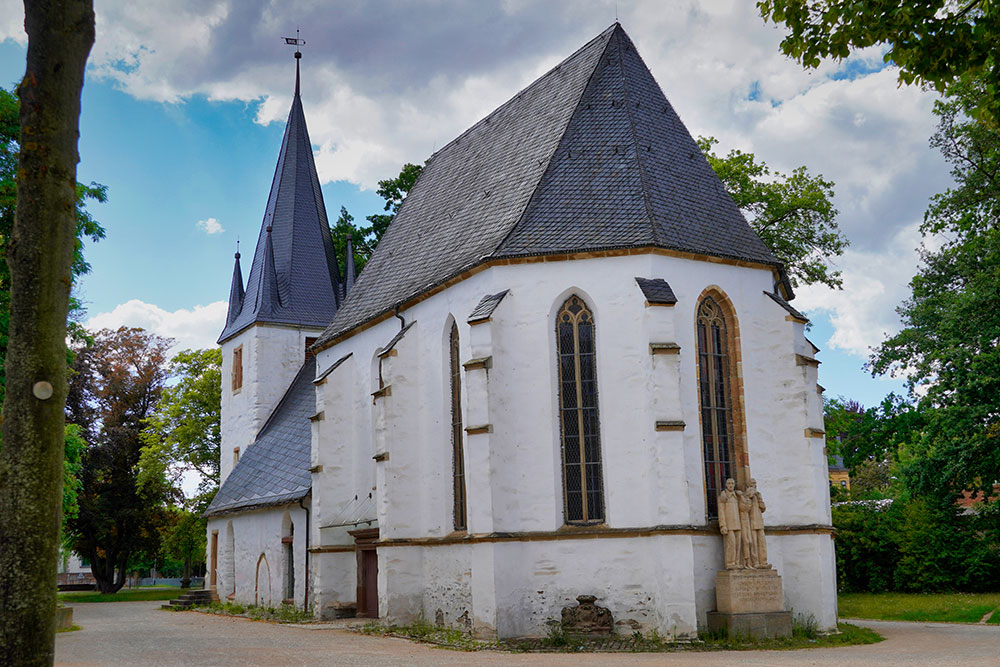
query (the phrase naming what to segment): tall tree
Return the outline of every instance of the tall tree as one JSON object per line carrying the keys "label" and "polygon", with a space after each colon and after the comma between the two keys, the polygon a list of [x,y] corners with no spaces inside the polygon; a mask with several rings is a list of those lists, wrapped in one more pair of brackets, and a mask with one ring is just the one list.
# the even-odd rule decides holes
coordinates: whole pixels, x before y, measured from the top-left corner
{"label": "tall tree", "polygon": [[83,400],[94,407],[94,423],[86,425],[96,434],[94,442],[83,453],[78,515],[66,523],[73,549],[89,559],[98,588],[103,592],[115,592],[124,585],[130,556],[137,551],[156,552],[158,544],[158,524],[164,511],[162,489],[140,489],[137,476],[142,443],[141,433],[159,399],[167,377],[166,353],[172,341],[138,329],[123,327],[115,331],[105,329],[97,333],[88,351],[87,373],[79,372],[70,379],[74,385],[81,385]]}
{"label": "tall tree", "polygon": [[55,584],[60,540],[59,522],[65,441],[63,403],[67,394],[65,341],[75,240],[80,99],[86,61],[95,38],[95,22],[92,0],[38,0],[25,3],[25,27],[28,37],[26,72],[19,88],[21,134],[17,188],[17,209],[8,250],[11,279],[10,326],[2,432],[5,445],[0,451],[0,653],[10,665],[48,665],[54,661]]}
{"label": "tall tree", "polygon": [[846,59],[852,50],[879,45],[886,47],[884,61],[899,67],[900,84],[931,85],[941,93],[963,78],[978,78],[983,82],[985,95],[977,102],[974,114],[983,119],[1000,120],[1000,66],[996,46],[1000,39],[1000,12],[995,0],[922,0],[918,2],[903,0],[760,0],[757,5],[763,18],[784,25],[789,32],[780,44],[782,52],[810,68],[818,67],[823,58]]}
{"label": "tall tree", "polygon": [[756,233],[786,267],[792,285],[819,283],[839,288],[842,283],[839,270],[833,270],[829,263],[830,258],[842,255],[849,243],[839,230],[835,219],[838,212],[832,204],[834,184],[819,176],[811,177],[804,166],[797,168],[789,175],[774,171],[752,154],[732,149],[725,157],[714,154],[712,147],[719,142],[713,137],[699,137],[697,141],[713,169]]}
{"label": "tall tree", "polygon": [[384,210],[389,213],[371,215],[367,217],[374,240],[371,246],[372,250],[378,244],[398,210],[409,191],[415,183],[422,170],[422,166],[410,163],[405,163],[396,177],[379,181],[376,192],[385,200]]}
{"label": "tall tree", "polygon": [[338,259],[346,256],[347,235],[351,235],[354,252],[356,271],[360,273],[381,239],[409,191],[421,173],[422,166],[406,163],[396,177],[379,181],[376,192],[385,200],[384,209],[389,213],[368,215],[366,219],[370,224],[364,227],[355,225],[353,216],[342,205],[339,217],[331,231]]}
{"label": "tall tree", "polygon": [[904,471],[917,492],[955,495],[969,489],[994,494],[994,482],[1000,480],[1000,308],[1000,206],[1000,129],[968,118],[971,111],[979,106],[986,92],[983,86],[965,82],[951,89],[953,96],[935,105],[940,124],[931,144],[939,147],[951,165],[956,186],[934,198],[926,214],[922,230],[942,246],[923,248],[919,273],[910,283],[912,294],[898,309],[904,328],[886,340],[875,351],[869,365],[873,373],[904,374],[925,420],[909,452],[910,457]]}
{"label": "tall tree", "polygon": [[218,488],[221,438],[220,422],[221,404],[221,351],[218,347],[204,350],[185,350],[176,354],[170,364],[169,373],[177,382],[163,389],[159,402],[146,420],[141,436],[142,448],[139,465],[139,483],[141,487],[155,487],[165,482],[175,490],[173,495],[178,496],[183,474],[196,473],[200,479],[198,493],[194,504],[207,506],[206,498],[210,498]]}

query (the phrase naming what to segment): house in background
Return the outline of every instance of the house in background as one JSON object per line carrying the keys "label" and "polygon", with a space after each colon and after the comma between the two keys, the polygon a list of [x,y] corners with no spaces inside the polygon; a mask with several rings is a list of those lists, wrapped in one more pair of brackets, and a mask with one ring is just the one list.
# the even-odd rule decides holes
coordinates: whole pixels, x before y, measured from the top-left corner
{"label": "house in background", "polygon": [[715,606],[715,574],[723,565],[716,496],[730,476],[742,487],[754,476],[766,501],[767,556],[783,578],[785,608],[814,617],[821,631],[836,628],[836,589],[828,478],[814,347],[808,343],[783,268],[742,217],[620,25],[615,24],[433,155],[356,283],[349,250],[343,281],[333,248],[300,98],[299,78],[247,283],[237,255],[223,334],[222,485],[208,511],[210,582],[221,597],[270,606],[285,600],[324,616],[348,610],[402,624],[423,617],[489,637],[540,635],[579,595],[594,595],[622,629],[691,638]]}

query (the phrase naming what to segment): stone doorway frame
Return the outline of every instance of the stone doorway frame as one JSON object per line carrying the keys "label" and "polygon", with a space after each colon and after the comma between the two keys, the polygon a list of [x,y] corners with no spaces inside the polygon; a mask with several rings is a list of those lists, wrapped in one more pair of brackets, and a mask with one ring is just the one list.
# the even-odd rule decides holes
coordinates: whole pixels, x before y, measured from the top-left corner
{"label": "stone doorway frame", "polygon": [[370,528],[347,532],[355,539],[355,549],[357,564],[356,615],[359,617],[378,618],[377,602],[374,609],[369,609],[368,598],[369,591],[375,591],[373,596],[376,602],[378,598],[377,585],[377,573],[373,581],[366,573],[365,560],[373,557],[377,552],[376,545],[379,535],[379,528]]}

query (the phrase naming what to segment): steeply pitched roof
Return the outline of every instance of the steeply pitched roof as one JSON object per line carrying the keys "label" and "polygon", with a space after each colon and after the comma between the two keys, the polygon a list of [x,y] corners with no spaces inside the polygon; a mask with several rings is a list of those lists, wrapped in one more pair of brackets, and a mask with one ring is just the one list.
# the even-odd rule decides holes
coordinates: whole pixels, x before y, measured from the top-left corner
{"label": "steeply pitched roof", "polygon": [[316,345],[326,342],[482,262],[498,258],[651,246],[778,266],[778,262],[750,228],[651,75],[621,26],[615,24],[431,157],[345,303]]}
{"label": "steeply pitched roof", "polygon": [[220,337],[220,342],[256,322],[266,322],[324,327],[330,323],[340,303],[339,270],[300,98],[297,68],[295,93],[288,118],[268,201],[247,283],[245,296],[237,316],[228,322]]}
{"label": "steeply pitched roof", "polygon": [[221,487],[206,512],[206,516],[298,501],[307,495],[311,488],[310,458],[311,440],[311,426],[309,418],[315,411],[315,391],[312,383],[316,368],[315,356],[309,356],[257,436],[255,442],[247,449]]}

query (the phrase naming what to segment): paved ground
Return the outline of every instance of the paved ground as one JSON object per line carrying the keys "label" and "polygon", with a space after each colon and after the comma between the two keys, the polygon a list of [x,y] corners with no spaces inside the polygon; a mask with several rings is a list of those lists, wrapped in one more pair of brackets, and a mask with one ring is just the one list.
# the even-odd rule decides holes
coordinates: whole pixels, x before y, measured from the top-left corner
{"label": "paved ground", "polygon": [[571,666],[628,664],[715,665],[815,665],[835,667],[888,665],[925,666],[1000,667],[1000,626],[856,621],[881,633],[888,639],[875,645],[815,650],[655,654],[543,654],[466,653],[442,650],[398,639],[363,636],[340,629],[287,626],[187,612],[177,613],[159,611],[160,602],[74,604],[74,620],[84,630],[56,635],[56,665],[142,665],[192,667],[204,666],[395,665],[562,665]]}

